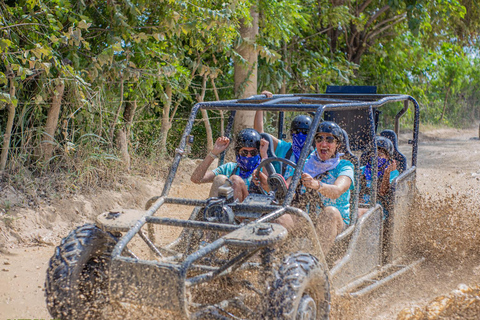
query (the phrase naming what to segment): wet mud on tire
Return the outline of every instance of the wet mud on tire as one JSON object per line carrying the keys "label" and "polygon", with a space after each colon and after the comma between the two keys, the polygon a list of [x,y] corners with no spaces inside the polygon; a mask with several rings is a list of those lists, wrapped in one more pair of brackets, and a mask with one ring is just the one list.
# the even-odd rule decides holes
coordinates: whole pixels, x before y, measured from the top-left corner
{"label": "wet mud on tire", "polygon": [[50,260],[45,285],[47,307],[53,318],[60,319],[99,319],[103,308],[108,302],[108,273],[109,257],[115,244],[114,237],[91,224],[87,224],[76,229],[67,236],[56,249],[54,254]]}
{"label": "wet mud on tire", "polygon": [[275,275],[268,298],[269,302],[268,319],[275,319],[293,320],[297,319],[329,319],[330,303],[330,289],[327,274],[325,270],[315,257],[309,254],[301,253],[296,253],[286,257]]}

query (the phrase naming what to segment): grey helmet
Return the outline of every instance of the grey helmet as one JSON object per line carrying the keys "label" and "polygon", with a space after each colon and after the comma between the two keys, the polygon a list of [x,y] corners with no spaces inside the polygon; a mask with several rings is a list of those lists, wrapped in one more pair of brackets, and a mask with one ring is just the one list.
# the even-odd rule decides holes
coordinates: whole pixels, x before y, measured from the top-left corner
{"label": "grey helmet", "polygon": [[248,147],[248,148],[252,147],[257,149],[258,151],[260,148],[261,135],[254,129],[250,128],[246,128],[238,132],[235,143],[235,151],[237,155],[239,151],[239,150],[244,147]]}
{"label": "grey helmet", "polygon": [[376,140],[377,148],[381,148],[385,150],[390,157],[394,156],[393,155],[394,148],[393,144],[391,140],[385,137],[381,136],[376,136],[375,139]]}
{"label": "grey helmet", "polygon": [[329,133],[333,135],[337,140],[340,143],[342,143],[344,139],[343,132],[342,128],[337,124],[335,122],[329,121],[325,121],[321,123],[320,124],[317,130],[317,133]]}
{"label": "grey helmet", "polygon": [[309,116],[305,115],[298,115],[292,120],[290,130],[291,134],[295,134],[297,130],[301,130],[307,132],[311,126],[312,120]]}

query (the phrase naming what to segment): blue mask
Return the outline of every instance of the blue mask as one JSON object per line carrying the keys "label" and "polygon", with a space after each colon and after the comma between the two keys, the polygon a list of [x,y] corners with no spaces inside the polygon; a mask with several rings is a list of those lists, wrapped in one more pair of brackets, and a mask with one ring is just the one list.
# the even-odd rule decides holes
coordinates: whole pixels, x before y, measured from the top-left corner
{"label": "blue mask", "polygon": [[[384,174],[385,168],[386,170],[387,159],[383,158],[378,158],[378,178],[381,178]],[[367,163],[365,170],[365,176],[367,180],[372,180],[372,167],[370,163]]]}
{"label": "blue mask", "polygon": [[343,153],[337,153],[335,158],[331,158],[323,161],[319,158],[317,154],[317,150],[314,150],[305,164],[303,172],[306,173],[315,178],[315,177],[333,169],[338,165],[340,161],[340,157],[344,155]]}
{"label": "blue mask", "polygon": [[236,160],[237,164],[240,169],[239,172],[239,176],[244,179],[249,177],[258,166],[261,162],[261,158],[259,154],[255,155],[257,156],[251,157],[246,157],[238,155],[236,156]]}
{"label": "blue mask", "polygon": [[292,150],[295,157],[296,162],[298,161],[301,151],[305,143],[305,141],[307,136],[308,135],[303,133],[300,133],[296,134],[292,134]]}

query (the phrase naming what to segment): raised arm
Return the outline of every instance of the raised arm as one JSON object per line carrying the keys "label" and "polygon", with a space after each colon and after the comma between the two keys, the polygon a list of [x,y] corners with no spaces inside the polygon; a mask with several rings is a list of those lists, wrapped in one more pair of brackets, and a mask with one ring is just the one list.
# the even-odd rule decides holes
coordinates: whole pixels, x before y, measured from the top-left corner
{"label": "raised arm", "polygon": [[379,193],[381,196],[385,196],[390,190],[390,173],[395,170],[397,169],[396,162],[397,161],[393,160],[392,163],[385,168],[385,171],[382,180],[383,181],[379,181],[380,185]]}
{"label": "raised arm", "polygon": [[214,172],[208,169],[213,161],[229,146],[230,140],[226,137],[219,137],[216,141],[212,150],[205,158],[197,167],[192,174],[191,179],[192,182],[197,184],[204,183],[212,182],[214,180],[215,176]]}
{"label": "raised arm", "polygon": [[[258,110],[257,112],[256,110],[254,121],[254,129],[260,133],[264,133],[263,124],[263,112],[262,110]],[[275,136],[271,135],[270,135],[272,139],[273,145],[273,149],[276,150],[279,140]]]}
{"label": "raised arm", "polygon": [[254,119],[254,129],[260,133],[262,133],[264,132],[263,123],[263,111],[261,110],[257,110],[259,111],[256,111]]}

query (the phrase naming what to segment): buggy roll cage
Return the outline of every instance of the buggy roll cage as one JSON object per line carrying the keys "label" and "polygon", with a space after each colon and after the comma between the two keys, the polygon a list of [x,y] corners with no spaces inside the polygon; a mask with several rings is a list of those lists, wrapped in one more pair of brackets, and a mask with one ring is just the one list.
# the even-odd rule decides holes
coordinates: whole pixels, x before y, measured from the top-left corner
{"label": "buggy roll cage", "polygon": [[[230,137],[236,110],[250,110],[283,111],[315,113],[311,128],[306,138],[305,145],[312,145],[316,129],[325,117],[341,120],[335,112],[350,112],[365,111],[362,119],[368,120],[369,132],[365,136],[371,137],[354,145],[353,151],[361,151],[374,147],[376,157],[376,146],[374,136],[374,109],[391,102],[404,102],[404,106],[397,115],[397,119],[408,110],[408,101],[414,104],[414,122],[413,139],[408,142],[412,144],[412,168],[416,165],[418,140],[419,106],[415,99],[407,95],[387,95],[329,94],[290,94],[288,95],[274,95],[273,99],[258,95],[245,99],[198,103],[193,106],[180,143],[177,149],[161,195],[142,215],[118,242],[112,252],[112,260],[118,270],[129,271],[133,263],[140,261],[129,249],[126,256],[120,255],[132,238],[138,234],[157,255],[162,256],[160,250],[144,236],[140,228],[149,223],[188,228],[226,232],[230,235],[222,237],[187,255],[176,265],[164,262],[161,269],[154,268],[150,270],[162,271],[174,280],[174,290],[183,294],[184,288],[178,279],[184,279],[187,287],[198,285],[241,267],[242,263],[262,248],[280,240],[285,234],[273,234],[257,240],[241,240],[235,230],[248,230],[250,235],[260,223],[268,223],[285,214],[290,214],[303,217],[313,231],[314,227],[308,215],[301,210],[290,205],[301,176],[301,170],[295,170],[294,174],[283,204],[279,205],[260,203],[233,203],[228,205],[235,207],[237,211],[252,211],[263,214],[253,222],[244,226],[193,220],[185,220],[154,216],[155,212],[164,204],[172,204],[192,206],[198,208],[208,206],[208,200],[202,200],[168,197],[181,159],[185,154],[186,145],[192,142],[190,134],[199,109],[231,111],[225,134]],[[223,265],[214,268],[195,264],[200,259],[226,245],[245,247],[240,253]],[[297,164],[302,169],[309,153],[309,148],[303,148]],[[142,296],[145,302],[167,307],[162,299],[151,299],[147,296]],[[194,267],[202,269],[202,274],[187,277],[188,270]],[[174,308],[183,310],[185,306],[184,297],[178,297]],[[154,262],[144,261],[137,268],[145,268],[149,270],[150,266],[158,266]],[[312,250],[323,256],[318,240],[313,242]],[[118,297],[124,295],[118,286],[110,290],[118,293]],[[123,284],[121,276],[110,282]],[[362,131],[352,133],[347,131],[349,135],[361,135]],[[142,280],[144,285],[149,288],[153,285]],[[376,175],[374,171],[373,183],[376,183]]]}
{"label": "buggy roll cage", "polygon": [[[263,95],[257,95],[244,99],[204,102],[195,104],[191,112],[179,146],[175,151],[175,156],[164,186],[161,197],[168,197],[180,161],[185,153],[185,149],[190,140],[190,134],[199,109],[231,111],[224,135],[230,138],[236,111],[276,111],[280,112],[279,118],[278,137],[283,138],[284,111],[314,113],[314,118],[312,124],[306,139],[305,145],[312,145],[316,130],[323,119],[337,122],[350,135],[350,146],[353,151],[363,151],[372,146],[376,157],[375,127],[376,129],[375,116],[376,110],[387,103],[404,101],[404,107],[395,115],[395,134],[399,134],[399,120],[408,110],[409,102],[413,103],[414,109],[413,138],[407,142],[412,145],[412,151],[411,166],[416,166],[417,160],[419,124],[419,106],[417,101],[409,95],[393,94],[358,94],[329,93],[325,94],[283,94],[273,95],[273,98],[267,98]],[[283,207],[290,206],[294,193],[301,176],[301,170],[295,170],[292,180],[283,203]],[[303,148],[296,166],[303,167],[309,153],[309,148]],[[368,132],[363,132],[358,130],[364,124],[369,127]],[[354,123],[362,117],[368,119],[368,123]],[[376,190],[376,174],[374,174],[373,189]],[[350,124],[357,125],[357,131],[353,127],[349,129]],[[219,160],[223,161],[224,153]]]}

